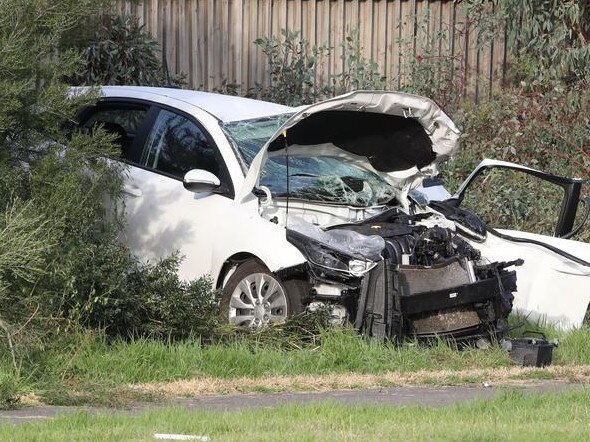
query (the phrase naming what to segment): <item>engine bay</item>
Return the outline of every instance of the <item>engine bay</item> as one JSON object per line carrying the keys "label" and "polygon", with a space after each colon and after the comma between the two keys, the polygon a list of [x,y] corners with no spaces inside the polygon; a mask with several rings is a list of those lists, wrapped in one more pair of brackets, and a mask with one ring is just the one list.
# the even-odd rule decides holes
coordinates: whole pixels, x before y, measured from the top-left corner
{"label": "engine bay", "polygon": [[335,321],[352,323],[361,334],[374,338],[399,341],[405,338],[429,339],[438,336],[452,337],[457,340],[496,339],[507,329],[506,319],[511,310],[516,288],[516,273],[507,268],[522,264],[521,260],[506,262],[490,262],[456,230],[457,221],[451,221],[433,209],[407,215],[400,207],[373,209],[378,214],[356,221],[329,225],[323,228],[305,220],[304,216],[309,214],[309,206],[305,214],[296,210],[286,216],[287,239],[307,257],[307,263],[297,269],[284,269],[278,274],[283,278],[305,278],[309,283],[309,294],[303,302],[310,306],[322,303],[333,309]]}

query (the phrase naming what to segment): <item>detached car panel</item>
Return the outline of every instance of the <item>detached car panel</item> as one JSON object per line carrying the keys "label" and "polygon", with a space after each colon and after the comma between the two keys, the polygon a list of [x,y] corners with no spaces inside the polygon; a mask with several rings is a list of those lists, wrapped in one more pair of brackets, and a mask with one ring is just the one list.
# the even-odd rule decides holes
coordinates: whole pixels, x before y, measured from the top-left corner
{"label": "detached car panel", "polygon": [[[443,188],[428,182],[437,174],[439,164],[453,155],[459,147],[460,132],[447,115],[430,99],[402,93],[359,91],[299,109],[246,99],[192,91],[134,87],[103,87],[101,103],[81,114],[81,125],[89,129],[98,125],[119,134],[124,161],[128,162],[125,204],[128,225],[125,237],[132,250],[144,259],[157,259],[177,251],[185,257],[180,272],[186,280],[209,273],[223,293],[222,301],[229,321],[239,325],[258,326],[285,319],[288,315],[323,304],[330,306],[335,322],[351,321],[362,334],[395,340],[410,336],[421,338],[444,336],[467,340],[500,335],[506,328],[506,317],[513,308],[545,318],[565,328],[580,325],[590,301],[590,244],[520,232],[494,231],[460,204],[471,177],[454,198]],[[566,190],[556,233],[567,234],[573,227],[581,180],[560,179],[520,166],[487,161],[478,170],[491,166],[512,167],[554,180]]]}

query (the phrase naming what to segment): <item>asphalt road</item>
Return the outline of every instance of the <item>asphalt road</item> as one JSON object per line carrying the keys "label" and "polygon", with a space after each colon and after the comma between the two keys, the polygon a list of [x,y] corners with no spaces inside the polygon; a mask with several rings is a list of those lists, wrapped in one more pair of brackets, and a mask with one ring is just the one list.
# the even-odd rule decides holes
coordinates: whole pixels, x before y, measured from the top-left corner
{"label": "asphalt road", "polygon": [[[407,405],[440,406],[482,398],[489,398],[507,387],[466,386],[434,387],[403,387],[357,390],[311,392],[289,393],[264,393],[229,395],[205,395],[198,397],[176,399],[170,402],[153,404],[140,404],[127,408],[119,409],[92,407],[72,407],[44,406],[0,411],[0,422],[13,424],[50,419],[60,414],[84,411],[92,413],[125,413],[134,414],[164,406],[176,406],[194,410],[232,411],[243,409],[260,408],[270,408],[285,404],[301,404],[313,402],[330,401],[345,404],[367,404],[400,406]],[[530,394],[545,392],[557,392],[583,387],[582,385],[556,381],[542,381],[532,385],[513,387]]]}

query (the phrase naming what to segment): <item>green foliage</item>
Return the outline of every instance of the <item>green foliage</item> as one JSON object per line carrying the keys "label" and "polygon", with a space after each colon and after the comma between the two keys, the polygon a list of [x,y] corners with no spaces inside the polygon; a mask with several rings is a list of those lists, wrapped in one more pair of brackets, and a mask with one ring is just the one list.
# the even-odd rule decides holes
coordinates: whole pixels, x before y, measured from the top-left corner
{"label": "green foliage", "polygon": [[[87,43],[82,53],[82,64],[76,75],[72,76],[69,80],[74,85],[125,85],[162,86],[169,82],[159,56],[160,49],[158,44],[139,22],[138,18],[133,16],[122,16],[104,15],[97,30]],[[178,84],[182,82],[181,77],[174,77],[172,84]]]}
{"label": "green foliage", "polygon": [[[41,285],[48,284],[52,271],[61,259],[67,234],[75,232],[67,221],[73,219],[75,204],[62,206],[53,203],[58,199],[77,198],[87,190],[86,182],[94,182],[95,178],[86,178],[82,184],[80,171],[85,163],[69,161],[74,154],[88,160],[89,147],[76,152],[76,142],[72,140],[72,149],[63,150],[68,142],[60,132],[60,124],[71,117],[80,106],[93,100],[93,93],[79,95],[66,101],[68,87],[61,79],[74,71],[78,58],[74,52],[63,49],[64,33],[74,28],[80,18],[97,12],[104,2],[69,0],[0,0],[0,10],[11,12],[0,15],[0,100],[3,104],[0,114],[0,243],[0,316],[6,336],[2,339],[2,347],[9,346],[13,357],[22,349],[26,351],[30,344],[28,328],[12,327],[16,324],[35,326],[33,318],[48,317],[50,300],[43,296]],[[67,193],[62,185],[66,176],[71,180],[77,179],[74,193]],[[56,165],[50,171],[46,167],[51,161]],[[15,330],[20,333],[13,346],[10,341],[17,336]],[[69,237],[70,246],[75,242]]]}
{"label": "green foliage", "polygon": [[299,32],[282,29],[280,37],[263,37],[255,40],[254,44],[258,46],[267,57],[268,70],[270,77],[270,85],[267,89],[260,86],[256,87],[255,95],[264,100],[294,106],[305,104],[310,104],[330,94],[330,89],[318,76],[317,69],[329,52],[329,48],[325,46],[311,46],[308,41],[300,37]]}
{"label": "green foliage", "polygon": [[[590,48],[588,34],[590,23],[586,2],[577,0],[558,2],[551,0],[536,1],[497,0],[493,2],[471,0],[465,4],[468,24],[478,29],[476,36],[480,48],[490,43],[498,32],[506,30],[508,37],[508,49],[513,51],[504,88],[489,97],[484,97],[476,104],[464,99],[459,92],[452,94],[459,100],[445,101],[445,82],[437,82],[437,73],[445,69],[413,69],[408,89],[431,97],[453,110],[453,118],[463,130],[463,148],[444,171],[447,186],[453,191],[482,158],[496,158],[523,164],[558,175],[584,177],[590,173],[590,121],[588,117],[590,109],[590,91],[588,80],[590,69]],[[477,196],[467,201],[476,212],[481,213],[490,224],[500,227],[509,227],[552,234],[554,223],[549,214],[558,212],[560,199],[556,188],[540,188],[537,180],[502,175],[490,176],[478,183]],[[590,229],[578,234],[577,239],[586,240],[590,237]],[[452,59],[436,61],[452,67]],[[458,82],[457,92],[464,87]],[[418,67],[421,59],[413,63]]]}
{"label": "green foliage", "polygon": [[[248,94],[269,101],[294,106],[314,103],[322,99],[354,90],[384,90],[387,85],[386,78],[378,72],[376,63],[364,57],[358,30],[350,31],[342,45],[342,61],[344,68],[341,74],[323,76],[318,69],[324,64],[332,52],[333,47],[312,45],[297,32],[283,29],[280,37],[265,37],[256,39],[255,43],[267,57],[267,65],[270,76],[270,86],[266,89],[260,85]],[[233,87],[229,92],[236,92]]]}
{"label": "green foliage", "polygon": [[551,87],[551,81],[556,79],[567,83],[590,80],[590,9],[586,0],[497,0],[498,6],[507,24],[508,42],[511,49],[521,57],[534,62],[537,67],[536,71],[525,77],[522,81],[530,81],[533,85]]}
{"label": "green foliage", "polygon": [[236,96],[239,95],[240,85],[240,84],[230,82],[226,79],[223,79],[220,86],[218,87],[213,88],[213,92],[232,96]]}
{"label": "green foliage", "polygon": [[[89,283],[94,284],[100,283],[104,287],[93,287],[95,292],[103,296],[93,296],[91,292],[84,300],[78,300],[76,305],[83,323],[94,328],[103,328],[107,336],[138,336],[177,340],[197,335],[204,341],[211,340],[215,335],[215,329],[221,321],[218,292],[213,292],[211,280],[205,277],[189,282],[180,280],[177,273],[180,259],[175,256],[165,259],[155,265],[137,264],[127,256],[127,262],[110,263],[101,257],[96,256],[101,262],[93,262],[91,266],[85,266],[87,270],[97,272],[98,275],[88,275]],[[122,275],[116,271],[117,266],[131,270]],[[109,279],[105,281],[99,281],[97,276],[107,275]]]}
{"label": "green foliage", "polygon": [[349,32],[341,46],[343,51],[341,57],[344,67],[343,72],[333,76],[332,81],[334,85],[334,89],[333,93],[336,95],[355,90],[384,90],[387,86],[387,78],[379,73],[377,64],[372,60],[368,60],[363,54],[363,48],[361,43],[359,30],[356,29]]}
{"label": "green foliage", "polygon": [[457,399],[479,393],[481,398],[474,400],[459,400],[451,405],[443,405],[447,400],[452,401],[453,389],[438,392],[439,396],[426,399],[426,403],[437,404],[430,406],[421,405],[418,391],[408,391],[408,395],[400,398],[400,402],[414,402],[414,405],[394,406],[385,403],[387,392],[371,393],[379,397],[370,404],[367,396],[362,403],[351,405],[346,396],[323,402],[293,403],[270,408],[253,400],[242,409],[233,411],[216,411],[177,406],[166,408],[160,407],[135,413],[115,412],[82,412],[62,415],[50,420],[41,420],[22,425],[3,425],[0,429],[0,438],[7,440],[63,440],[116,442],[123,440],[153,440],[155,432],[204,436],[199,439],[229,442],[238,442],[247,439],[261,441],[349,441],[360,440],[373,441],[392,439],[412,442],[428,440],[456,441],[579,441],[588,439],[588,420],[590,416],[590,392],[583,386],[562,391],[565,386],[559,384],[540,393],[534,388],[517,387],[500,389],[491,398],[486,393],[492,390],[455,393]]}
{"label": "green foliage", "polygon": [[226,324],[220,326],[215,330],[216,342],[235,343],[256,348],[270,348],[284,350],[290,350],[319,345],[325,332],[332,328],[330,321],[331,315],[330,309],[326,307],[311,311],[307,311],[288,317],[283,323],[275,323],[263,328],[252,328],[238,327]]}
{"label": "green foliage", "polygon": [[17,407],[19,403],[23,388],[21,378],[15,373],[9,372],[9,373],[0,371],[0,409],[8,409]]}
{"label": "green foliage", "polygon": [[375,374],[393,372],[437,371],[441,369],[458,370],[505,367],[512,365],[509,356],[499,346],[484,350],[473,348],[467,348],[461,351],[441,340],[428,347],[410,343],[400,346],[368,340],[361,337],[351,328],[329,328],[318,332],[315,341],[284,343],[263,339],[256,333],[244,334],[238,339],[233,338],[205,346],[200,339],[189,339],[178,342],[169,342],[145,338],[109,341],[96,336],[90,336],[75,347],[68,346],[48,352],[49,360],[32,380],[38,382],[37,387],[53,379],[74,380],[91,384],[110,379],[118,384],[163,382],[203,376],[222,379],[238,379],[244,377],[260,378],[276,375],[309,375],[329,373],[360,373]]}
{"label": "green foliage", "polygon": [[523,172],[517,172],[506,169],[495,169],[483,173],[474,180],[470,186],[462,203],[463,207],[474,210],[487,224],[496,228],[503,228],[534,232],[552,236],[554,234],[563,196],[563,189],[559,186],[542,181]]}
{"label": "green foliage", "polygon": [[74,71],[78,58],[71,50],[56,51],[63,43],[63,33],[73,28],[80,16],[96,12],[104,2],[65,0],[56,1],[44,0],[0,0],[0,49],[0,101],[2,105],[0,112],[0,158],[5,165],[9,154],[18,158],[18,152],[47,139],[54,139],[58,136],[59,122],[66,120],[88,97],[81,97],[65,102],[63,98],[67,91],[67,86],[61,81],[62,77]]}
{"label": "green foliage", "polygon": [[[180,282],[176,274],[179,259],[175,258],[148,266],[140,265],[118,238],[122,227],[119,211],[122,164],[105,159],[114,155],[113,136],[100,129],[88,133],[64,134],[63,122],[72,122],[81,106],[90,104],[96,99],[96,91],[89,89],[73,94],[64,80],[75,76],[81,59],[74,49],[80,42],[70,39],[81,24],[91,22],[110,1],[78,0],[0,0],[0,11],[11,11],[0,15],[0,118],[0,361],[9,361],[10,370],[0,378],[0,402],[6,404],[18,396],[22,372],[35,373],[42,369],[49,353],[70,347],[79,348],[85,335],[83,328],[102,328],[113,334],[179,338],[202,332],[205,339],[217,318],[217,302],[208,281]],[[132,26],[129,34],[124,34],[126,21],[113,21],[119,31],[117,43],[144,43],[141,56],[152,47],[143,31]],[[147,64],[139,68],[150,69],[159,66]],[[132,57],[123,62],[137,62]],[[152,70],[149,75],[163,75]]]}
{"label": "green foliage", "polygon": [[[470,0],[458,5],[465,19],[457,19],[457,25],[452,28],[455,38],[475,39],[475,45],[478,50],[486,49],[492,43],[498,44],[498,35],[507,34],[507,48],[511,53],[507,59],[509,68],[505,80],[507,84],[521,87],[528,92],[547,92],[560,83],[566,87],[581,83],[588,84],[590,69],[590,10],[586,0]],[[410,48],[417,37],[421,40],[421,53],[403,66],[402,88],[432,98],[447,108],[457,109],[462,105],[466,86],[464,49],[450,44],[449,28],[442,27],[440,31],[433,32],[432,16],[410,16],[415,22],[415,34],[412,39],[398,42],[404,46]]]}
{"label": "green foliage", "polygon": [[[443,28],[435,32],[431,31],[432,26],[430,16],[412,17],[416,22],[415,26],[423,41],[423,46],[420,54],[408,60],[401,66],[402,76],[401,87],[402,91],[424,96],[434,100],[445,108],[459,108],[464,99],[465,78],[461,70],[465,55],[459,49],[455,51],[451,49],[449,29]],[[401,40],[400,44],[410,50],[413,44],[413,40]]]}
{"label": "green foliage", "polygon": [[[590,90],[581,83],[567,89],[557,86],[552,90],[534,93],[528,92],[523,88],[507,88],[479,104],[465,103],[454,119],[464,128],[462,149],[446,167],[444,172],[448,187],[453,191],[482,158],[495,158],[519,163],[551,173],[564,176],[583,177],[590,175],[590,120],[588,116],[590,108]],[[510,179],[504,174],[500,177],[482,180],[478,189],[480,199],[471,201],[471,208],[483,214],[492,225],[517,228],[551,234],[554,224],[551,215],[558,212],[562,193],[555,187],[539,187],[538,180],[526,179],[524,175]],[[586,229],[577,236],[577,240],[589,240],[590,231]]]}
{"label": "green foliage", "polygon": [[44,254],[53,246],[55,241],[53,228],[48,223],[32,206],[31,202],[25,203],[16,200],[5,212],[0,212],[0,299],[10,287],[10,281],[22,281],[31,282],[44,273]]}

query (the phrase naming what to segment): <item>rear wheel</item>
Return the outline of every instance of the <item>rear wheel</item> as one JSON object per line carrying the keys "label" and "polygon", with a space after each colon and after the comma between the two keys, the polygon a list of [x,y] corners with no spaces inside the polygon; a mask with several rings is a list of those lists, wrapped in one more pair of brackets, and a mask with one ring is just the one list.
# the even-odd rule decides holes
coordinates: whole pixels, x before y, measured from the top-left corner
{"label": "rear wheel", "polygon": [[263,265],[255,260],[249,260],[240,265],[230,277],[223,290],[222,297],[222,306],[230,323],[239,326],[262,327],[274,323],[283,321],[289,316],[302,311],[300,286],[289,282],[283,283],[277,276],[273,274]]}

